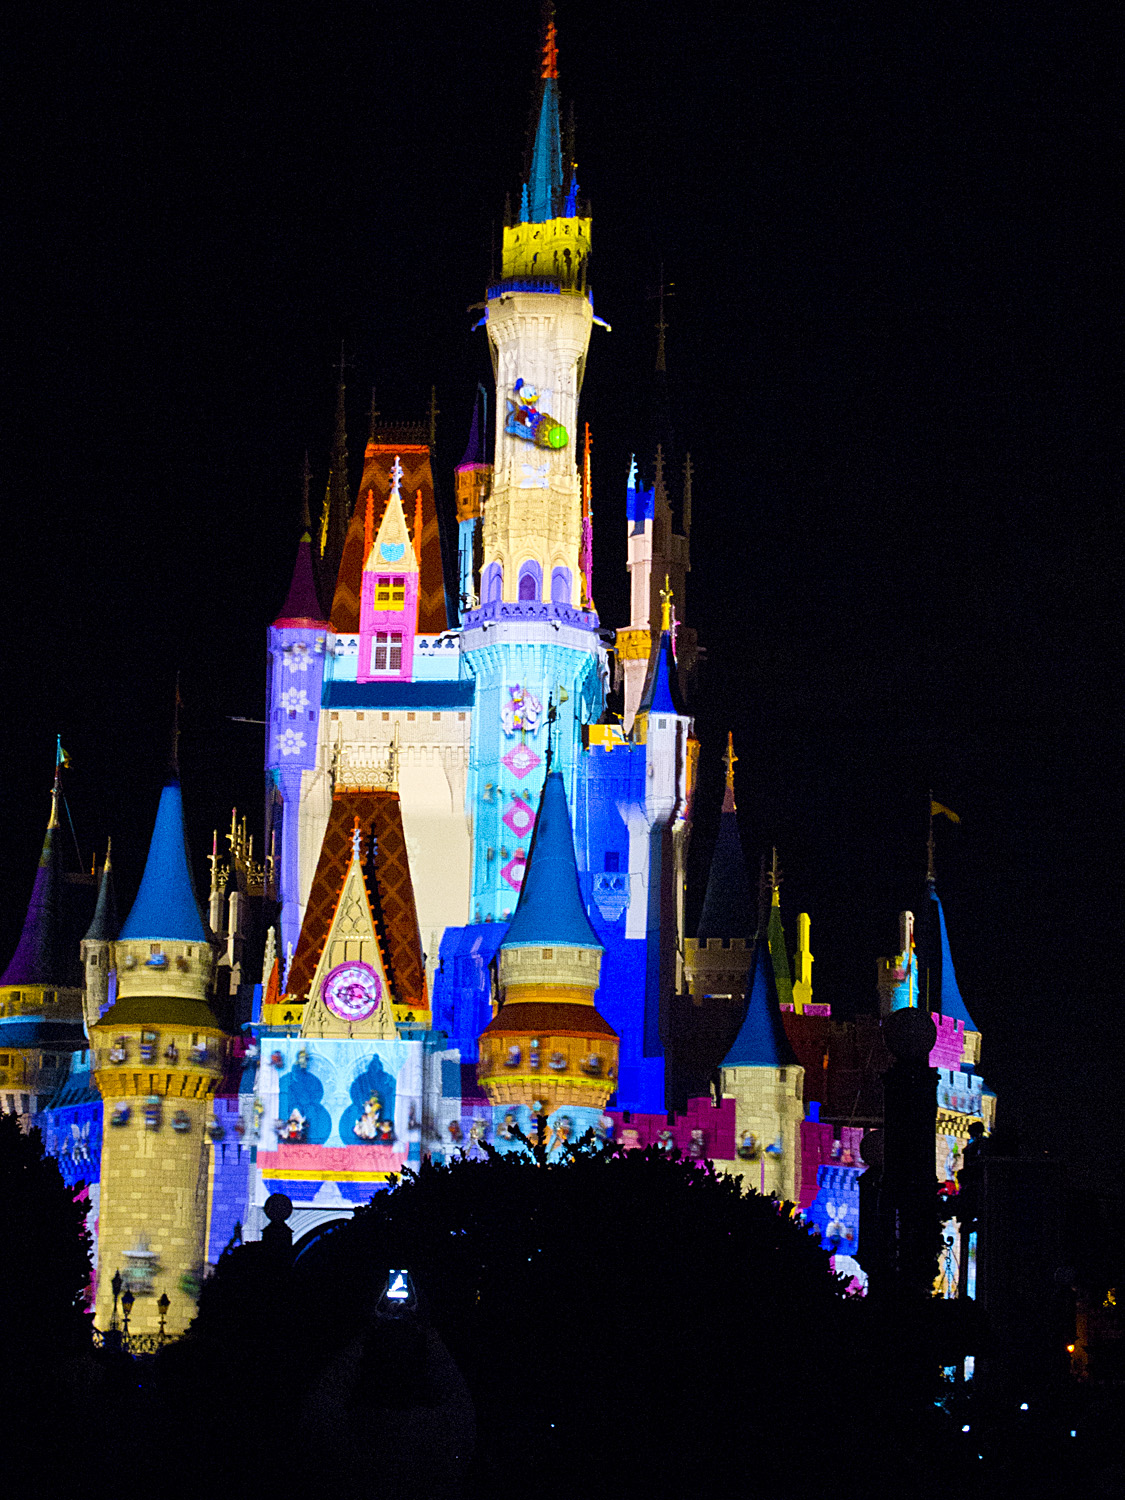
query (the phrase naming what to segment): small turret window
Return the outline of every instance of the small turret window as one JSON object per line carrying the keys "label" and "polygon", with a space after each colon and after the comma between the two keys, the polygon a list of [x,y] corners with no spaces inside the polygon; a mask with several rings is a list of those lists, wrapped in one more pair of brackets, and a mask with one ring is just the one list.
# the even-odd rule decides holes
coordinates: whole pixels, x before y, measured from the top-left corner
{"label": "small turret window", "polygon": [[501,601],[503,593],[503,569],[499,563],[493,562],[485,569],[482,584],[482,595],[484,603],[495,603]]}
{"label": "small turret window", "polygon": [[403,577],[380,576],[377,580],[375,594],[375,609],[380,610],[400,610],[404,608],[405,600],[405,581]]}

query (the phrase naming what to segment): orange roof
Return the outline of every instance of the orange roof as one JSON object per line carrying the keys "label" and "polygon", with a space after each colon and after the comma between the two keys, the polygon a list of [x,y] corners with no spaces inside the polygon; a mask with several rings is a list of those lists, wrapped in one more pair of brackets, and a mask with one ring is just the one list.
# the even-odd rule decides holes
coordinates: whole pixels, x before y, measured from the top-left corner
{"label": "orange roof", "polygon": [[366,838],[373,834],[376,840],[375,888],[372,892],[367,868],[364,877],[395,1002],[426,1008],[424,965],[398,794],[390,791],[338,791],[335,795],[288,980],[287,994],[301,1002],[307,998],[338,902],[352,853],[352,828],[357,817]]}
{"label": "orange roof", "polygon": [[376,534],[391,491],[391,469],[396,455],[404,467],[400,493],[408,525],[413,534],[416,493],[422,491],[422,520],[418,628],[419,633],[437,633],[448,628],[440,538],[429,449],[425,444],[368,442],[358,496],[346,537],[331,612],[332,628],[339,633],[358,633],[365,540],[366,499],[369,491],[374,491],[372,535]]}

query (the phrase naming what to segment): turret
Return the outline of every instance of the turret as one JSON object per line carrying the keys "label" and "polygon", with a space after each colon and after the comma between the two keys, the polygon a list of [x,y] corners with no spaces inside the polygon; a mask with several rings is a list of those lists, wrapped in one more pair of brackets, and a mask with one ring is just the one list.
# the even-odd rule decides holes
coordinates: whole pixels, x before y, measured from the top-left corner
{"label": "turret", "polygon": [[[365,503],[367,511],[365,522],[370,539],[362,579],[358,681],[410,681],[412,672],[414,642],[418,617],[419,558],[406,521],[401,494],[402,464],[396,455],[392,469],[391,494],[374,533],[374,493],[370,490]],[[420,513],[414,531],[420,534]]]}
{"label": "turret", "polygon": [[107,843],[107,853],[100,877],[94,917],[81,942],[81,953],[86,979],[84,1006],[86,1032],[89,1037],[101,1014],[114,1000],[116,989],[116,972],[113,966],[113,943],[118,933],[118,920],[111,864],[111,845]]}
{"label": "turret", "polygon": [[798,1063],[785,1032],[778,1001],[776,973],[764,931],[758,938],[748,987],[746,1010],[736,1037],[721,1065],[721,1093],[736,1100],[736,1160],[731,1169],[746,1174],[748,1186],[796,1203],[800,1181],[800,1123],[804,1116],[803,1095],[804,1070]]}
{"label": "turret", "polygon": [[594,1006],[603,948],[588,919],[579,888],[569,811],[562,775],[555,770],[546,777],[519,902],[498,955],[499,1008],[480,1036],[479,1082],[491,1101],[501,1149],[513,1123],[529,1134],[546,1117],[551,1144],[561,1144],[595,1125],[616,1086],[619,1038]]}
{"label": "turret", "polygon": [[483,513],[480,604],[463,612],[461,674],[473,677],[475,695],[467,802],[473,819],[474,845],[470,912],[474,923],[510,920],[526,865],[528,836],[546,771],[545,730],[552,708],[554,761],[573,799],[583,725],[596,720],[604,705],[605,652],[583,577],[584,502],[577,464],[578,402],[594,315],[586,275],[591,219],[580,211],[572,161],[564,160],[559,126],[557,50],[553,20],[547,20],[530,163],[517,222],[504,228],[502,275],[488,287],[484,318],[496,380],[494,470]]}
{"label": "turret", "polygon": [[734,753],[733,736],[729,734],[725,757],[726,781],[718,831],[696,936],[685,940],[685,970],[693,1006],[699,1009],[701,1028],[729,1036],[742,1002],[753,953],[754,905],[738,826],[734,790],[734,767],[739,757]]}
{"label": "turret", "polygon": [[455,470],[455,502],[458,525],[458,583],[459,609],[463,611],[475,607],[478,602],[477,582],[479,577],[480,524],[491,486],[493,467],[486,461],[481,423],[481,406],[484,402],[485,426],[487,421],[487,397],[483,387],[478,387],[478,396],[474,403],[470,434],[464,455]]}
{"label": "turret", "polygon": [[553,20],[548,20],[544,38],[539,96],[529,174],[522,188],[519,221],[503,228],[502,279],[488,288],[485,320],[497,379],[495,478],[483,521],[484,604],[500,599],[576,604],[579,600],[581,509],[578,476],[574,459],[578,401],[594,314],[587,283],[591,219],[579,211],[573,164],[563,162],[560,137],[557,47]]}
{"label": "turret", "polygon": [[[268,633],[269,663],[267,681],[267,848],[277,860],[272,873],[282,905],[282,951],[296,942],[300,926],[301,892],[299,813],[303,774],[315,767],[328,624],[320,602],[314,574],[313,546],[307,527],[307,477],[303,517],[306,527],[298,544],[293,572],[286,598]],[[209,920],[211,930],[218,936],[224,929],[223,893],[218,876],[219,862],[217,836],[213,844]]]}
{"label": "turret", "polygon": [[59,748],[47,828],[17,949],[0,979],[0,1052],[8,1059],[0,1068],[0,1104],[7,1112],[21,1115],[25,1123],[45,1102],[64,1075],[69,1053],[84,1046],[81,978],[76,940],[71,948],[68,931],[59,815],[63,753]]}
{"label": "turret", "polygon": [[91,1044],[96,1084],[104,1102],[96,1326],[107,1329],[116,1311],[110,1281],[118,1270],[135,1298],[130,1331],[154,1335],[160,1328],[158,1296],[170,1298],[165,1327],[173,1335],[183,1332],[195,1314],[195,1293],[204,1273],[208,1186],[207,1131],[212,1098],[224,1073],[228,1040],[207,1001],[213,970],[213,947],[194,893],[187,855],[178,772],[171,772],[162,792],[139,893],[113,947],[119,983],[114,1003],[92,1028]]}

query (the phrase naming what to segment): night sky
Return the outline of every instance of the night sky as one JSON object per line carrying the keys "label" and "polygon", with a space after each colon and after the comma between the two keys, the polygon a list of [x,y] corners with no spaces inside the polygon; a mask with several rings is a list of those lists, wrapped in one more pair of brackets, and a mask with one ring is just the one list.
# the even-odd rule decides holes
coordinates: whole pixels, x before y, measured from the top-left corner
{"label": "night sky", "polygon": [[[1121,544],[1111,511],[1111,352],[1120,266],[1111,206],[1121,140],[1110,36],[1086,7],[619,4],[559,6],[561,91],[576,106],[579,178],[593,205],[595,306],[614,331],[595,329],[582,403],[594,434],[595,596],[604,625],[626,622],[624,480],[652,375],[659,268],[672,283],[667,348],[676,437],[696,466],[689,615],[709,656],[695,714],[704,745],[692,869],[705,868],[716,821],[726,727],[736,734],[740,823],[751,861],[777,843],[790,937],[798,909],[811,912],[816,997],[844,1016],[874,1005],[874,960],[894,951],[899,909],[919,906],[929,788],[964,820],[938,827],[938,873],[961,989],[984,1038],[982,1071],[1027,1151],[1061,1153],[1083,1183],[1120,1184]],[[124,902],[138,881],[164,766],[176,669],[185,701],[181,757],[196,869],[234,802],[261,826],[262,731],[227,716],[263,717],[265,627],[283,601],[299,527],[300,471],[307,447],[317,505],[325,487],[339,344],[344,340],[352,481],[358,482],[372,384],[385,418],[420,419],[437,385],[440,473],[448,500],[478,378],[491,385],[485,337],[475,323],[508,190],[516,194],[537,70],[537,7],[469,5],[31,6],[7,33],[9,138],[3,588],[7,616],[0,830],[0,949],[14,947],[47,812],[56,731],[74,760],[66,791],[85,864],[111,833]]]}

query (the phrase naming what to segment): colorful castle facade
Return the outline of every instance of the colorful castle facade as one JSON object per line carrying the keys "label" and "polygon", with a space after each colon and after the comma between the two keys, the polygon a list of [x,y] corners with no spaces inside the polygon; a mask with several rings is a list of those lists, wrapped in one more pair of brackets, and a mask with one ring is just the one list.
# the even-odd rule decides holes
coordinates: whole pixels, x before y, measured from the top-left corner
{"label": "colorful castle facade", "polygon": [[[259,1238],[271,1196],[286,1195],[297,1240],[346,1215],[412,1163],[537,1136],[556,1152],[591,1129],[629,1145],[674,1147],[797,1205],[857,1277],[859,1142],[879,1120],[877,1050],[813,1002],[808,915],[799,916],[795,975],[781,922],[776,866],[760,901],[749,884],[735,813],[732,745],[720,833],[697,934],[686,934],[685,872],[699,744],[683,697],[696,641],[686,622],[692,469],[673,498],[657,451],[649,484],[634,465],[625,495],[631,618],[616,632],[603,629],[593,601],[589,433],[579,443],[579,400],[596,313],[589,273],[592,222],[561,144],[554,24],[547,25],[529,172],[481,318],[496,378],[492,458],[477,408],[448,517],[434,488],[432,434],[372,426],[357,494],[348,491],[341,385],[331,477],[316,540],[307,518],[285,604],[267,632],[267,812],[261,863],[236,818],[222,859],[215,841],[206,913],[194,897],[175,770],[162,793],[141,892],[118,928],[108,859],[81,934],[62,924],[56,787],[45,849],[20,946],[0,984],[0,1102],[39,1122],[70,1180],[87,1182],[98,1245],[97,1326],[117,1317],[109,1279],[120,1270],[139,1331],[161,1326],[174,1335],[189,1323],[199,1282],[232,1240]],[[937,1165],[948,1174],[973,1119],[989,1117],[975,1069],[980,1043],[957,992],[941,910],[933,886],[941,967],[928,1007],[939,1014],[942,1119]],[[920,1003],[907,939],[880,985],[889,1005]]]}

